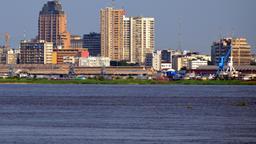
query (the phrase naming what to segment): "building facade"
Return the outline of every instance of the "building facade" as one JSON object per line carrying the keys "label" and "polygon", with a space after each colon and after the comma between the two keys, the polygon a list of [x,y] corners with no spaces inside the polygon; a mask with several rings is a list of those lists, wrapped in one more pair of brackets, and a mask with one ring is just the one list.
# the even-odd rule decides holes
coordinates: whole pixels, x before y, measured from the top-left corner
{"label": "building facade", "polygon": [[18,64],[19,56],[20,51],[16,49],[10,49],[7,54],[7,62],[5,63],[10,64]]}
{"label": "building facade", "polygon": [[71,35],[71,48],[83,48],[83,40],[81,36],[77,35]]}
{"label": "building facade", "polygon": [[53,53],[52,63],[55,64],[64,64],[71,63],[78,64],[80,56],[81,58],[82,56],[84,51],[87,51],[82,48],[78,49],[73,48],[75,49],[55,49]]}
{"label": "building facade", "polygon": [[161,70],[167,70],[172,69],[172,63],[161,63]]}
{"label": "building facade", "polygon": [[145,64],[145,60],[146,56],[147,53],[151,53],[154,51],[155,47],[155,22],[154,18],[140,17],[124,17],[124,52],[123,54],[124,60],[131,62],[129,63],[134,63]]}
{"label": "building facade", "polygon": [[172,56],[174,55],[175,51],[171,49],[167,49],[169,50],[162,50],[161,54],[162,52],[162,62],[167,63],[171,63],[172,61]]}
{"label": "building facade", "polygon": [[101,55],[101,35],[98,33],[91,33],[89,34],[85,34],[83,37],[83,48],[87,48],[90,54],[90,56],[92,56],[96,57]]}
{"label": "building facade", "polygon": [[184,57],[180,55],[175,55],[174,57],[173,55],[172,67],[174,70],[179,71],[184,67]]}
{"label": "building facade", "polygon": [[49,42],[46,42],[42,40],[38,41],[39,40],[28,40],[30,41],[22,40],[20,44],[20,64],[52,64],[52,63],[53,43]]}
{"label": "building facade", "polygon": [[231,55],[233,58],[233,62],[234,66],[246,65],[250,65],[251,61],[251,46],[250,46],[245,38],[225,38],[215,42],[214,42],[211,48],[211,56],[212,62],[214,65],[218,65],[219,62],[221,57],[226,55],[226,54],[228,51],[227,43],[225,43],[229,40],[231,40],[232,49],[231,54]]}
{"label": "building facade", "polygon": [[101,56],[105,57],[109,57],[111,60],[116,61],[120,61],[124,60],[123,53],[124,53],[123,48],[123,19],[125,14],[125,10],[121,9],[114,9],[110,7],[108,7],[104,9],[101,9],[100,14],[100,20],[101,40]]}
{"label": "building facade", "polygon": [[204,60],[197,59],[195,60],[189,60],[188,65],[188,69],[190,70],[194,70],[201,66],[207,66],[208,65],[208,61]]}
{"label": "building facade", "polygon": [[161,51],[156,51],[152,53],[147,53],[146,56],[145,61],[145,65],[153,68],[154,70],[159,71],[161,70]]}
{"label": "building facade", "polygon": [[0,64],[6,64],[7,54],[7,50],[5,46],[0,46]]}
{"label": "building facade", "polygon": [[56,48],[59,46],[61,46],[64,48],[70,48],[70,34],[67,30],[67,21],[66,16],[62,8],[62,6],[59,0],[53,0],[55,1],[50,1],[45,4],[40,12],[39,16],[38,25],[38,40],[44,40],[48,42],[52,42],[53,43],[53,47]]}
{"label": "building facade", "polygon": [[79,61],[79,66],[82,67],[109,67],[110,65],[110,58],[104,57],[89,57],[87,58],[80,58]]}

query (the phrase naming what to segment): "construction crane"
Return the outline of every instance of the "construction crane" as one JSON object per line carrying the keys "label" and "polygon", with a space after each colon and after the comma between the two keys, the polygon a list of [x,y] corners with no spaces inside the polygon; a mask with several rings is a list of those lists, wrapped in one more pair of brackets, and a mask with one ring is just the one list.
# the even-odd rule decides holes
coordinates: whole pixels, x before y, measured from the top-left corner
{"label": "construction crane", "polygon": [[[225,39],[224,41],[227,48],[227,51],[225,55],[220,57],[220,62],[219,60],[218,68],[216,76],[219,79],[231,79],[238,78],[238,73],[239,75],[238,71],[236,71],[233,65],[233,61],[232,50],[233,49],[232,45],[232,41],[230,38],[229,40]],[[225,70],[225,66],[227,63],[227,67]]]}

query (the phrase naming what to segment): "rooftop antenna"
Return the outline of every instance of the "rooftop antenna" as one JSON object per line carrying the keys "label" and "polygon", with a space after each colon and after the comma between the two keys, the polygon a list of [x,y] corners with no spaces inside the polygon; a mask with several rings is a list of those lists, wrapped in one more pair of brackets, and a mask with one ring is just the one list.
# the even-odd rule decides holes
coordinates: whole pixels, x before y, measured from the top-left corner
{"label": "rooftop antenna", "polygon": [[23,35],[23,40],[26,40],[26,30],[24,30]]}

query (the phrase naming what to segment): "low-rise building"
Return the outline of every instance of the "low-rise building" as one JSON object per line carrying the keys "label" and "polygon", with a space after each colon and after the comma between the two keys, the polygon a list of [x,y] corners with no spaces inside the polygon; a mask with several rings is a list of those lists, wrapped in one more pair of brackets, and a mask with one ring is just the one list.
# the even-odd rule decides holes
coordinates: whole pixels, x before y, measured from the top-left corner
{"label": "low-rise building", "polygon": [[179,55],[175,55],[177,56],[173,56],[172,68],[177,71],[180,71],[184,66],[184,57]]}
{"label": "low-rise building", "polygon": [[51,64],[52,62],[53,42],[47,42],[43,40],[22,40],[20,44],[20,64]]}
{"label": "low-rise building", "polygon": [[167,63],[173,62],[172,61],[172,57],[175,53],[175,50],[169,49],[167,50],[162,50],[161,52],[162,58],[162,62]]}
{"label": "low-rise building", "polygon": [[186,68],[189,69],[190,67],[190,61],[197,61],[195,60],[206,61],[208,65],[208,63],[211,59],[211,56],[207,55],[200,54],[197,52],[184,52],[181,54],[175,55],[174,54],[172,58],[173,60],[172,64],[173,68],[174,69],[178,71],[182,69],[182,68]]}
{"label": "low-rise building", "polygon": [[208,61],[204,60],[196,59],[194,60],[189,60],[189,62],[188,69],[193,70],[194,70],[201,66],[207,66],[208,65]]}
{"label": "low-rise building", "polygon": [[161,70],[167,70],[172,69],[172,63],[161,63]]}
{"label": "low-rise building", "polygon": [[20,51],[19,50],[11,49],[10,49],[7,54],[7,64],[17,64],[18,62],[19,55]]}
{"label": "low-rise building", "polygon": [[71,48],[69,49],[55,49],[52,55],[53,55],[52,62],[53,60],[53,64],[58,64],[73,63],[77,63],[79,62],[79,58],[83,56],[83,52],[84,54],[86,50],[82,48],[74,49],[76,48]]}
{"label": "low-rise building", "polygon": [[0,46],[0,64],[6,64],[7,62],[7,56],[8,48],[5,47],[7,46]]}
{"label": "low-rise building", "polygon": [[156,52],[146,54],[146,56],[145,65],[148,66],[153,67],[154,70],[159,71],[161,70],[161,59],[162,59],[161,55],[161,51],[157,50],[159,51],[154,51]]}
{"label": "low-rise building", "polygon": [[82,56],[79,60],[79,66],[82,67],[109,67],[110,65],[110,60],[111,62],[110,58],[104,57],[94,57],[82,58]]}

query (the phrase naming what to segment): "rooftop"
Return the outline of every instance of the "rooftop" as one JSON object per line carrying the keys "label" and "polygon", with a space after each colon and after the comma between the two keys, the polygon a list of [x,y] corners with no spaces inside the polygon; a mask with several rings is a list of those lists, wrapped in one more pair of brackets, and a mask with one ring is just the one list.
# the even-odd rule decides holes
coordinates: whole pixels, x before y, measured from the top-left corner
{"label": "rooftop", "polygon": [[59,0],[52,0],[54,1],[49,1],[45,4],[44,5],[41,11],[40,10],[40,15],[49,14],[64,14],[64,12],[62,8],[62,6]]}

